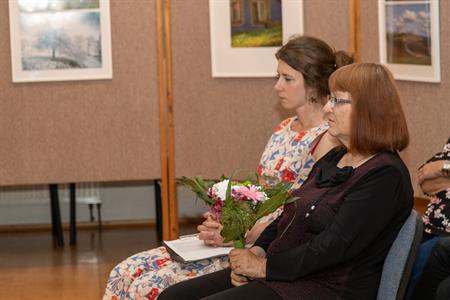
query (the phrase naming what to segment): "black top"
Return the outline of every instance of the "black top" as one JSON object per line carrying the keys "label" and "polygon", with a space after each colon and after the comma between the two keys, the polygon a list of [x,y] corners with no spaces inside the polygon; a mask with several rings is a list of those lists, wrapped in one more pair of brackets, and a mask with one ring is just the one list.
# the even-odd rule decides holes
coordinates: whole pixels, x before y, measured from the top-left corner
{"label": "black top", "polygon": [[[423,216],[424,230],[426,233],[430,234],[446,236],[450,236],[450,187],[447,188],[439,192],[434,195],[430,195],[430,200]],[[437,153],[430,159],[425,163],[442,160],[450,160],[450,136],[448,140],[444,146],[442,152]]]}
{"label": "black top", "polygon": [[267,253],[266,280],[261,281],[286,299],[375,299],[381,275],[382,266],[389,249],[402,225],[410,213],[413,203],[413,192],[407,168],[396,153],[384,152],[378,154],[362,165],[355,169],[348,167],[340,169],[336,165],[347,150],[336,148],[317,162],[308,179],[294,194],[300,198],[297,202],[286,205],[281,216],[267,227],[254,244],[265,249]]}

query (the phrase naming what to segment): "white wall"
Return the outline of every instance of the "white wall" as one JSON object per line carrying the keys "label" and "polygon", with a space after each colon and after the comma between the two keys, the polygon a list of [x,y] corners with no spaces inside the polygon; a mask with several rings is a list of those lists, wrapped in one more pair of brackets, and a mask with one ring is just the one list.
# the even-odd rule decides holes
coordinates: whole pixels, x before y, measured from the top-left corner
{"label": "white wall", "polygon": [[[101,212],[103,221],[136,220],[144,220],[155,219],[155,207],[154,186],[152,181],[147,182],[131,183],[112,183],[100,185],[100,197],[102,201],[102,205]],[[50,207],[50,199],[45,198],[34,201],[22,201],[19,199],[10,200],[0,199],[0,225],[33,224],[47,224],[51,223]],[[196,201],[192,192],[182,187],[178,187],[179,216],[182,218],[187,217],[199,217],[206,210],[206,206],[199,201]],[[77,203],[77,221],[81,222],[89,220],[89,210],[87,204]],[[69,222],[69,207],[67,199],[60,199],[60,209],[63,222]],[[96,217],[96,211],[94,208],[94,213]]]}

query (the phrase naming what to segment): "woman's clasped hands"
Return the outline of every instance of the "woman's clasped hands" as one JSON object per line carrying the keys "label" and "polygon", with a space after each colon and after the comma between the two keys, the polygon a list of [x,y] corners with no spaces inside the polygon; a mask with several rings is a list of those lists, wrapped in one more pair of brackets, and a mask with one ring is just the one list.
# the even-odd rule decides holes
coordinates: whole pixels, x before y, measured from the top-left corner
{"label": "woman's clasped hands", "polygon": [[[250,279],[261,278],[265,278],[266,272],[266,266],[265,251],[259,247],[253,247],[249,249],[235,249],[231,250],[229,255],[231,271],[231,281],[234,286],[239,286],[247,283]],[[220,233],[222,226],[211,212],[206,212],[203,216],[205,219],[202,224],[197,227],[199,234],[199,239],[204,241],[205,244],[211,246],[224,246],[223,238]]]}
{"label": "woman's clasped hands", "polygon": [[234,286],[240,286],[246,284],[249,280],[257,278],[266,278],[266,263],[265,252],[262,248],[258,247],[253,247],[249,249],[234,249],[230,251],[229,255],[231,271],[231,281]]}
{"label": "woman's clasped hands", "polygon": [[223,246],[223,238],[220,233],[222,226],[216,218],[211,212],[207,212],[202,215],[205,219],[202,224],[196,227],[199,233],[199,239],[204,241],[205,246],[206,245],[215,247],[219,246]]}

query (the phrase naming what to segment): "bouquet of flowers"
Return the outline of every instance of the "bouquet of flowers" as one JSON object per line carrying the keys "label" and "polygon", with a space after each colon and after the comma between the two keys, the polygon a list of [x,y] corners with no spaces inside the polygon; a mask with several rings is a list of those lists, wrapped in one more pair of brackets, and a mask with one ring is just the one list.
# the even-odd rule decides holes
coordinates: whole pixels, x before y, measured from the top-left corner
{"label": "bouquet of flowers", "polygon": [[207,204],[223,226],[221,234],[225,242],[233,241],[235,248],[245,248],[245,235],[248,230],[252,228],[256,221],[260,218],[275,211],[279,206],[293,201],[297,199],[289,195],[289,190],[293,183],[281,183],[269,188],[264,188],[256,184],[250,180],[239,182],[233,181],[229,178],[222,177],[219,182],[205,180],[200,177],[196,177],[192,179],[183,176],[178,182],[188,187],[201,199]]}

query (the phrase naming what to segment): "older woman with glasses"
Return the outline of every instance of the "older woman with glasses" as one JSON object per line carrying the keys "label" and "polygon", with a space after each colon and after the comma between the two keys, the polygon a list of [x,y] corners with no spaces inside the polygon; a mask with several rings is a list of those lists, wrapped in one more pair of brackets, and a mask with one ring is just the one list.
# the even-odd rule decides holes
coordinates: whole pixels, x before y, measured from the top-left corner
{"label": "older woman with glasses", "polygon": [[281,216],[268,226],[251,248],[243,250],[235,248],[230,254],[231,268],[173,285],[159,296],[159,300],[178,299],[338,299],[376,299],[384,259],[400,228],[409,215],[413,204],[413,192],[408,171],[397,152],[408,146],[409,138],[406,122],[394,80],[390,72],[379,64],[365,63],[350,65],[339,69],[330,77],[329,84],[332,96],[323,110],[329,123],[329,133],[340,141],[343,146],[334,148],[317,162],[305,183],[292,193],[299,198],[296,202],[286,205]]}

